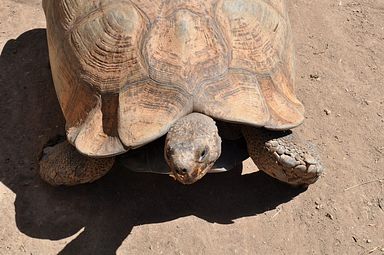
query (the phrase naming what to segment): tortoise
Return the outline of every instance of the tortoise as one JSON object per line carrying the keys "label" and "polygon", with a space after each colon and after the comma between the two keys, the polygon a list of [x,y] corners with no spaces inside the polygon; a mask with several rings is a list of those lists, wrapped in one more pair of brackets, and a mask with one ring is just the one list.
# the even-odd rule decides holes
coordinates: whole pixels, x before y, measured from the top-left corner
{"label": "tortoise", "polygon": [[[158,154],[165,159],[172,177],[184,184],[191,184],[202,178],[206,173],[215,169],[215,163],[221,155],[222,143],[244,137],[248,153],[260,170],[288,184],[306,186],[315,182],[323,172],[319,157],[310,145],[290,130],[302,123],[304,118],[304,107],[295,95],[294,54],[292,35],[285,0],[93,0],[42,0],[47,22],[47,36],[52,76],[59,102],[66,121],[67,141],[46,148],[40,163],[40,176],[51,185],[72,185],[94,181],[104,175],[112,166],[117,155],[126,155],[128,162],[142,162],[135,150],[166,135],[163,146],[163,151],[149,156],[155,159]],[[237,149],[225,154],[229,159],[222,169],[229,170],[238,158]]]}

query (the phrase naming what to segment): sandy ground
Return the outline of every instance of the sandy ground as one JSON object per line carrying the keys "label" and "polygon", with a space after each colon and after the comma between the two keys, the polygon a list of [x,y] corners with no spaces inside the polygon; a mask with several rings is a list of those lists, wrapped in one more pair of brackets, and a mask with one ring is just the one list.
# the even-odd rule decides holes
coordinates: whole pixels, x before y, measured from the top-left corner
{"label": "sandy ground", "polygon": [[[317,144],[327,170],[322,179],[306,191],[289,188],[258,172],[241,177],[239,168],[225,174],[210,175],[195,185],[186,187],[172,181],[169,177],[150,174],[137,174],[124,171],[117,166],[103,179],[93,184],[70,188],[52,188],[42,182],[36,174],[37,159],[44,143],[56,135],[63,133],[63,121],[53,89],[48,62],[43,13],[38,0],[0,0],[0,132],[0,254],[155,254],[384,254],[384,6],[384,0],[323,0],[319,1],[297,0],[288,1],[297,53],[297,92],[307,108],[305,124],[296,129],[303,137]],[[256,169],[248,161],[243,168],[248,171]]]}

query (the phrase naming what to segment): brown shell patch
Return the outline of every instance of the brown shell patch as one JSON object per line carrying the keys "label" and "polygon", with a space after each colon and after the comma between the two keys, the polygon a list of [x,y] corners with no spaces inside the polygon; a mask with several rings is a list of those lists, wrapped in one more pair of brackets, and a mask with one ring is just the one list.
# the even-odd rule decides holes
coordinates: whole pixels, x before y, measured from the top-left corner
{"label": "brown shell patch", "polygon": [[86,118],[89,112],[94,108],[97,103],[95,92],[80,79],[73,70],[73,68],[70,64],[71,59],[70,54],[66,54],[67,48],[57,48],[60,44],[57,38],[48,33],[48,42],[50,45],[49,50],[51,70],[53,74],[52,77],[54,82],[56,93],[66,121],[66,126],[69,127],[81,125]]}
{"label": "brown shell patch", "polygon": [[132,148],[137,147],[154,140],[159,137],[165,134],[173,123],[181,117],[192,111],[192,97],[182,88],[172,84],[168,85],[156,83],[149,79],[149,80],[136,83],[126,87],[120,94],[119,99],[118,130],[119,136],[124,144],[128,147]]}
{"label": "brown shell patch", "polygon": [[69,128],[67,131],[68,137],[80,152],[86,155],[98,157],[116,155],[126,151],[118,137],[109,136],[104,132],[103,127],[103,114],[101,108],[101,98],[98,98],[96,107],[89,112],[87,117],[84,121],[81,126]]}
{"label": "brown shell patch", "polygon": [[[53,22],[47,22],[47,25],[50,31],[51,27],[54,30],[68,31],[73,25],[77,19],[78,15],[81,11],[83,7],[84,2],[80,0],[67,0],[55,1],[43,0],[42,3],[45,12],[46,18]],[[57,35],[61,35],[58,32]]]}
{"label": "brown shell patch", "polygon": [[70,32],[70,43],[75,55],[74,60],[79,61],[80,67],[79,74],[85,81],[98,90],[102,92],[116,92],[127,83],[133,82],[144,79],[147,75],[146,69],[140,51],[143,36],[146,30],[145,21],[138,11],[130,4],[121,4],[113,8],[103,9],[98,9],[99,12],[87,17],[86,21],[79,24]]}
{"label": "brown shell patch", "polygon": [[187,10],[179,10],[168,17],[159,19],[153,26],[146,45],[144,53],[148,62],[149,67],[149,71],[151,78],[161,83],[173,83],[180,84],[186,88],[191,94],[197,84],[208,79],[213,79],[226,72],[228,65],[228,53],[229,51],[217,30],[213,21],[208,17],[197,15]]}
{"label": "brown shell patch", "polygon": [[224,78],[217,81],[210,82],[201,86],[196,97],[194,106],[196,111],[204,113],[215,118],[221,119],[233,122],[244,123],[251,123],[254,125],[263,126],[269,119],[269,111],[260,90],[256,76],[254,74],[237,70],[231,70]]}
{"label": "brown shell patch", "polygon": [[291,92],[291,88],[287,86],[287,78],[284,74],[284,72],[280,72],[272,77],[267,76],[258,78],[262,93],[268,106],[270,114],[270,119],[265,125],[266,128],[278,130],[284,130],[295,127],[302,123],[304,116],[304,107]]}
{"label": "brown shell patch", "polygon": [[265,0],[263,1],[270,5],[276,10],[277,10],[279,14],[286,18],[287,17],[286,6],[286,0]]}
{"label": "brown shell patch", "polygon": [[244,0],[221,0],[218,4],[216,16],[227,41],[232,47],[232,61],[229,65],[234,68],[242,68],[258,74],[269,74],[276,65],[281,59],[281,53],[285,50],[287,26],[285,19],[274,9],[269,5],[262,1]]}
{"label": "brown shell patch", "polygon": [[163,1],[161,0],[131,0],[131,2],[135,5],[137,9],[141,10],[141,11],[148,19],[151,23],[156,19],[161,11],[161,9],[163,5]]}
{"label": "brown shell patch", "polygon": [[173,0],[171,1],[164,1],[162,5],[161,11],[159,13],[161,18],[162,17],[166,17],[172,15],[172,13],[176,12],[176,11],[184,9],[196,14],[203,16],[207,15],[212,16],[213,11],[212,11],[214,4],[215,1],[209,0],[211,1],[203,0],[193,0],[195,1],[187,0]]}

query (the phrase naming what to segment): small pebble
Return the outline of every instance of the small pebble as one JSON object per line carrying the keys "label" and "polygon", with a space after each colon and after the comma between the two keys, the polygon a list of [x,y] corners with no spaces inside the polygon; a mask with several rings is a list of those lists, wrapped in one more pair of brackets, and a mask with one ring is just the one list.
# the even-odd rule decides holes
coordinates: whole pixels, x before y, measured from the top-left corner
{"label": "small pebble", "polygon": [[324,113],[325,111],[326,115],[330,115],[331,113],[332,112],[328,109],[324,109]]}
{"label": "small pebble", "polygon": [[329,213],[328,212],[325,216],[332,220],[334,219],[333,215],[332,215]]}
{"label": "small pebble", "polygon": [[310,78],[313,80],[320,80],[320,76],[317,74],[310,74]]}
{"label": "small pebble", "polygon": [[368,240],[367,238],[366,243],[372,243],[372,242],[369,238]]}

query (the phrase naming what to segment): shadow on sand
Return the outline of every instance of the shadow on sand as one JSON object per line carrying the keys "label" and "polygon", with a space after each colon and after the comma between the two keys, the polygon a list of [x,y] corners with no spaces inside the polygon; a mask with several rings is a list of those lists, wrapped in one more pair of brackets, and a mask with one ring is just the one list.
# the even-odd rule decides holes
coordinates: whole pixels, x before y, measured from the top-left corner
{"label": "shadow on sand", "polygon": [[59,134],[64,134],[64,122],[51,80],[47,50],[45,29],[35,29],[22,34],[18,39],[8,41],[1,54],[0,63],[0,129],[2,134],[0,138],[0,181],[15,193],[16,222],[19,230],[30,237],[55,240],[72,236],[84,227],[83,232],[62,250],[60,254],[113,254],[136,225],[165,222],[189,215],[194,215],[209,222],[224,224],[230,224],[237,218],[256,215],[272,209],[298,195],[303,190],[293,189],[276,181],[261,173],[240,176],[240,168],[224,174],[209,175],[193,186],[183,186],[173,181],[167,176],[151,174],[141,174],[125,171],[117,166],[106,176],[99,181],[91,184],[68,188],[54,188],[47,185],[38,178],[36,171],[38,167],[37,160],[44,144],[51,138]]}

